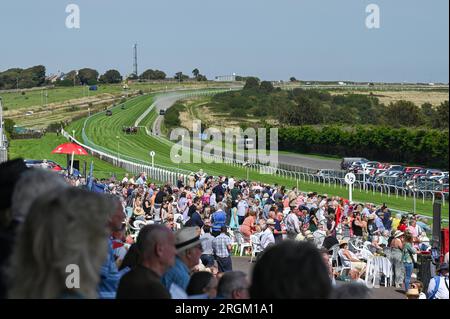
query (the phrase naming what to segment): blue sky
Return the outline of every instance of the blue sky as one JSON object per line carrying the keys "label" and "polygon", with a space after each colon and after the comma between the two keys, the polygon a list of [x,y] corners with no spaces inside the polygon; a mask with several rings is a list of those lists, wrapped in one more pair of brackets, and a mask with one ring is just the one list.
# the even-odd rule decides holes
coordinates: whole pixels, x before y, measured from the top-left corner
{"label": "blue sky", "polygon": [[[178,71],[189,73],[196,67],[210,78],[224,74],[255,75],[268,80],[286,80],[292,76],[307,80],[337,80],[406,82],[449,82],[449,0],[443,0],[257,0],[68,0],[42,0],[38,1],[20,0],[1,0],[0,5],[0,70],[15,67],[27,67],[39,64],[45,65],[49,73],[91,66],[101,72],[114,67],[124,74],[132,72],[132,44],[137,41],[139,48],[139,73],[148,68],[162,69],[171,76]],[[66,6],[72,3],[79,5],[81,13],[81,29],[66,29]],[[380,7],[380,29],[366,29],[366,6],[372,2]]]}

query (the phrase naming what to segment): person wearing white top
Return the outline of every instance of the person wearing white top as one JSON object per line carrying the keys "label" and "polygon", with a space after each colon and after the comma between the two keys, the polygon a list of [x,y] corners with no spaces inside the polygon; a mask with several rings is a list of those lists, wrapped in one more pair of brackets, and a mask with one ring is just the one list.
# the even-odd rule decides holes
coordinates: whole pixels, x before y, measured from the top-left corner
{"label": "person wearing white top", "polygon": [[271,218],[266,221],[265,229],[261,236],[260,241],[260,245],[262,249],[263,250],[264,250],[269,246],[273,244],[275,244],[275,239],[273,233],[273,232],[275,225],[275,221]]}
{"label": "person wearing white top", "polygon": [[234,187],[235,181],[233,177],[232,177],[228,179],[228,186],[229,190],[233,189]]}
{"label": "person wearing white top", "polygon": [[438,267],[437,272],[438,270],[438,275],[432,278],[431,279],[428,286],[428,297],[431,299],[449,299],[449,291],[448,264],[443,263]]}

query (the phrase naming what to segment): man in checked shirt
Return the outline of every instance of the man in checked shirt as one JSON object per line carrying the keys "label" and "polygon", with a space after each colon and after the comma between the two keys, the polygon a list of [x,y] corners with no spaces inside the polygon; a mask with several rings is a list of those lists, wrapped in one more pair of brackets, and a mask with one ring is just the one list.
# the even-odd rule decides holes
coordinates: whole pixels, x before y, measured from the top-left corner
{"label": "man in checked shirt", "polygon": [[225,272],[232,271],[232,262],[230,254],[232,248],[231,245],[231,240],[227,233],[227,226],[222,226],[220,235],[215,238],[212,243],[215,258],[218,264],[219,272]]}

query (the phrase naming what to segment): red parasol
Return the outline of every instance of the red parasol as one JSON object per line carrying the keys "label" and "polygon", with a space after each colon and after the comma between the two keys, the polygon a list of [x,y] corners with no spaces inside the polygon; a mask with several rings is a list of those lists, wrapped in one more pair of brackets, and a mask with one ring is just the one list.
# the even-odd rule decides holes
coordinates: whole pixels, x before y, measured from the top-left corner
{"label": "red parasol", "polygon": [[75,143],[68,142],[60,145],[55,148],[51,153],[56,154],[62,154],[81,155],[88,155],[88,153],[82,147]]}
{"label": "red parasol", "polygon": [[52,152],[54,154],[70,154],[71,156],[70,174],[73,174],[73,169],[74,155],[88,155],[88,153],[82,147],[77,144],[72,142],[68,142],[60,145],[55,148]]}

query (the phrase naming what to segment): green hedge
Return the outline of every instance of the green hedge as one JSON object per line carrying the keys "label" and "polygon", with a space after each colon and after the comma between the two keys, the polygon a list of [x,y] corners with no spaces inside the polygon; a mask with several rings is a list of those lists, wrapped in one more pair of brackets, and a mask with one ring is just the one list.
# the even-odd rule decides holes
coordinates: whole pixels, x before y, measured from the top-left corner
{"label": "green hedge", "polygon": [[294,151],[302,153],[310,153],[357,157],[361,156],[373,160],[421,165],[448,169],[449,165],[448,146],[449,139],[448,130],[396,128],[381,126],[344,128],[339,126],[325,126],[321,128],[308,126],[291,127],[279,128],[279,146],[280,150]]}

